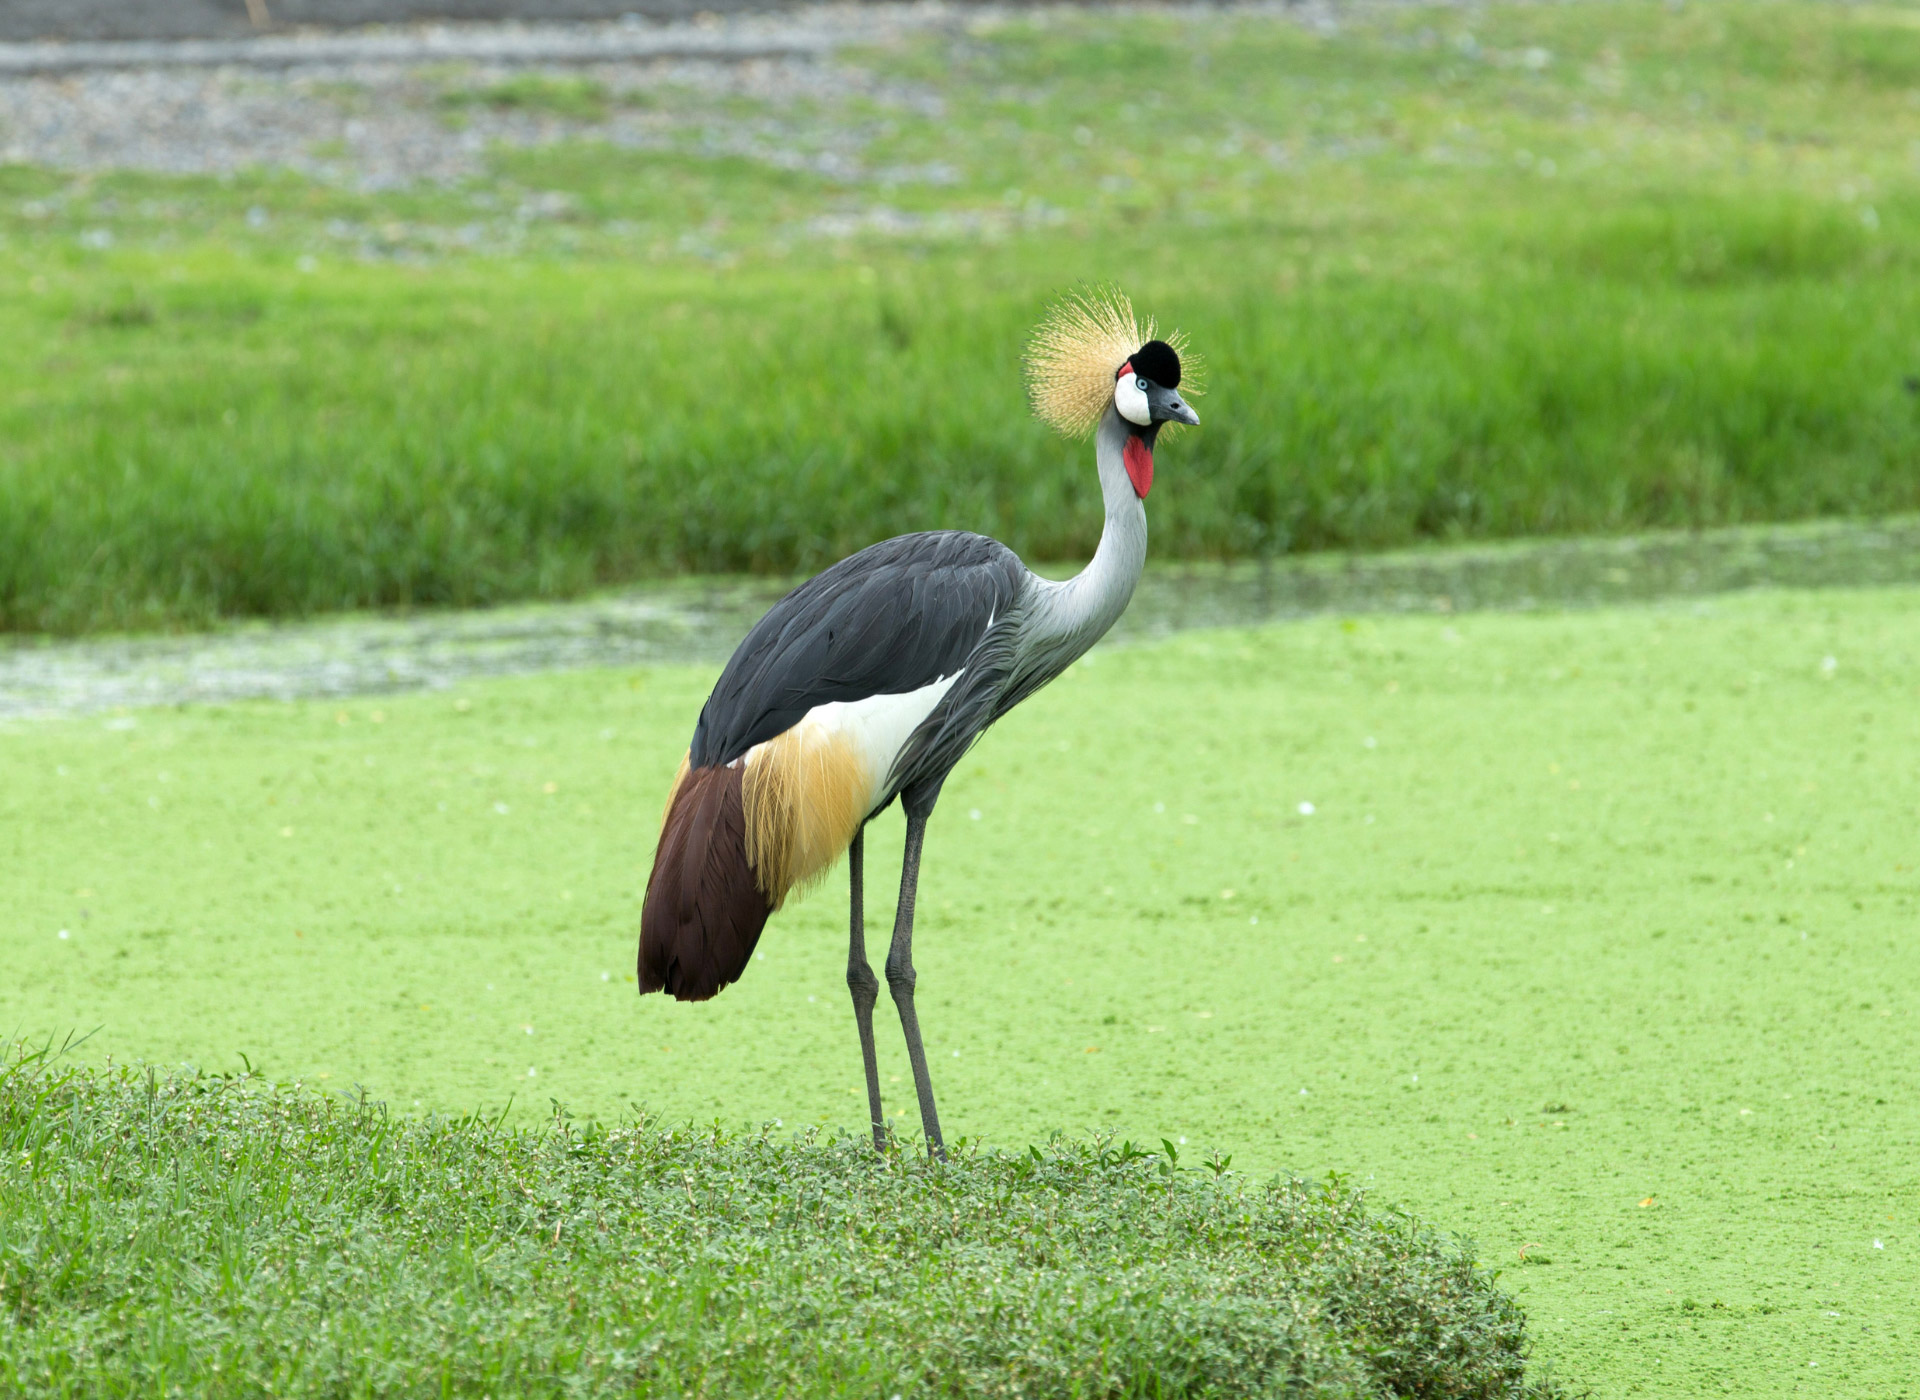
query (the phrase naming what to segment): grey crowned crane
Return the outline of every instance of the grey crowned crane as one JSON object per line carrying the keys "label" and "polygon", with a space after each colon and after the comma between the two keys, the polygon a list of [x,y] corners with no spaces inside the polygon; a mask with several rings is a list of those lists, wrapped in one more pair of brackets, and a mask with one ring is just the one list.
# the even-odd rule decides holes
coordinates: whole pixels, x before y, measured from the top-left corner
{"label": "grey crowned crane", "polygon": [[961,530],[910,534],[874,544],[802,584],[773,606],[739,645],[706,702],[669,795],[643,907],[638,957],[638,990],[706,1000],[742,976],[769,915],[848,853],[851,890],[848,978],[859,1034],[876,1149],[887,1147],[871,1017],[879,989],[864,948],[863,835],[865,824],[898,797],[907,816],[902,882],[885,971],[901,1020],[929,1151],[945,1154],[914,1001],[912,942],[916,889],[926,825],[949,772],[991,724],[1062,672],[1106,633],[1127,606],[1145,561],[1154,444],[1163,424],[1200,421],[1180,395],[1182,338],[1156,339],[1151,320],[1142,332],[1125,297],[1109,291],[1062,302],[1036,332],[1027,355],[1030,396],[1038,416],[1072,437],[1092,433],[1106,519],[1095,557],[1081,573],[1064,583],[1038,578],[1005,545]]}

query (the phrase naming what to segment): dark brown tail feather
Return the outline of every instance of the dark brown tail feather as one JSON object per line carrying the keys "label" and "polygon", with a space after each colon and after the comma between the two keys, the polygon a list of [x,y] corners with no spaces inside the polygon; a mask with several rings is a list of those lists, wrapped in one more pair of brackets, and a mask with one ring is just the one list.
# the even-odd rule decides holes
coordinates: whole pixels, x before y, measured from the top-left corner
{"label": "dark brown tail feather", "polygon": [[741,767],[716,766],[691,770],[678,789],[663,828],[643,905],[637,981],[642,994],[663,990],[683,1001],[707,1000],[741,976],[771,911],[746,857]]}

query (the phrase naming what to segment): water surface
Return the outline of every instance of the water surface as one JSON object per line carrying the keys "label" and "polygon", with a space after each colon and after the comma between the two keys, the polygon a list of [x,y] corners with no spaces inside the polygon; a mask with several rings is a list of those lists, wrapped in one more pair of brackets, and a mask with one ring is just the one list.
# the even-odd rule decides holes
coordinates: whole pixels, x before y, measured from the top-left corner
{"label": "water surface", "polygon": [[[20,637],[0,642],[0,720],[143,706],[348,695],[450,686],[471,677],[598,666],[722,662],[754,620],[793,583],[791,579],[709,578],[646,585],[573,602],[397,615],[347,615],[303,622],[238,624],[195,634],[55,640]],[[1257,624],[1320,614],[1581,608],[1691,598],[1756,587],[1863,587],[1920,583],[1920,518],[1888,522],[1828,524],[1424,549],[1377,555],[1316,555],[1261,564],[1151,566],[1108,646],[1198,627]]]}

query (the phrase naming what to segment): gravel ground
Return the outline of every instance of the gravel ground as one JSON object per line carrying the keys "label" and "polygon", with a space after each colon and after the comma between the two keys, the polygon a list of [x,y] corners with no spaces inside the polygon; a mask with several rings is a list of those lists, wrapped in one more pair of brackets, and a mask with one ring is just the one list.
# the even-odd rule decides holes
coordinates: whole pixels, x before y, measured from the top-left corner
{"label": "gravel ground", "polygon": [[160,40],[233,37],[294,27],[341,27],[433,21],[517,21],[525,23],[618,19],[629,13],[653,19],[687,18],[697,13],[732,14],[786,8],[779,0],[256,0],[253,6],[245,0],[5,0],[0,5],[0,41],[63,40]]}
{"label": "gravel ground", "polygon": [[[0,160],[79,172],[125,168],[164,173],[224,173],[252,167],[285,168],[339,184],[375,189],[421,180],[451,181],[479,174],[489,145],[533,146],[584,135],[636,148],[692,143],[705,153],[742,155],[846,178],[862,177],[860,124],[831,118],[851,97],[938,111],[932,95],[902,88],[835,59],[836,50],[964,24],[991,12],[920,4],[816,7],[779,14],[712,16],[688,22],[422,28],[347,36],[318,34],[270,38],[272,63],[171,61],[145,66],[84,66],[56,72],[18,72],[40,45],[0,50]],[[439,99],[453,86],[477,90],[527,72],[599,81],[612,97],[603,120],[581,120],[547,112],[470,103],[453,122]],[[802,100],[823,117],[789,122],[783,111]],[[940,171],[886,171],[893,182],[943,178]],[[759,114],[725,102],[752,98]]]}

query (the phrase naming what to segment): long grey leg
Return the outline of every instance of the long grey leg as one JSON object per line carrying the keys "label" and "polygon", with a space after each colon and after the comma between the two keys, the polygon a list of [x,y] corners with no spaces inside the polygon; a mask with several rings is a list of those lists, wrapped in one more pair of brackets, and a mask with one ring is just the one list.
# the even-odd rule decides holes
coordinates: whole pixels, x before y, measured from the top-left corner
{"label": "long grey leg", "polygon": [[899,1013],[907,1045],[923,1126],[932,1156],[944,1160],[945,1152],[914,1003],[915,973],[912,963],[911,948],[917,880],[927,815],[908,813],[901,888],[892,942],[886,964],[887,979]]}
{"label": "long grey leg", "polygon": [[877,1067],[872,1014],[877,1000],[878,981],[868,962],[864,946],[863,867],[864,826],[855,834],[849,849],[850,892],[850,943],[846,978],[852,997],[861,1044],[875,1147],[882,1154],[886,1149],[884,1117]]}

